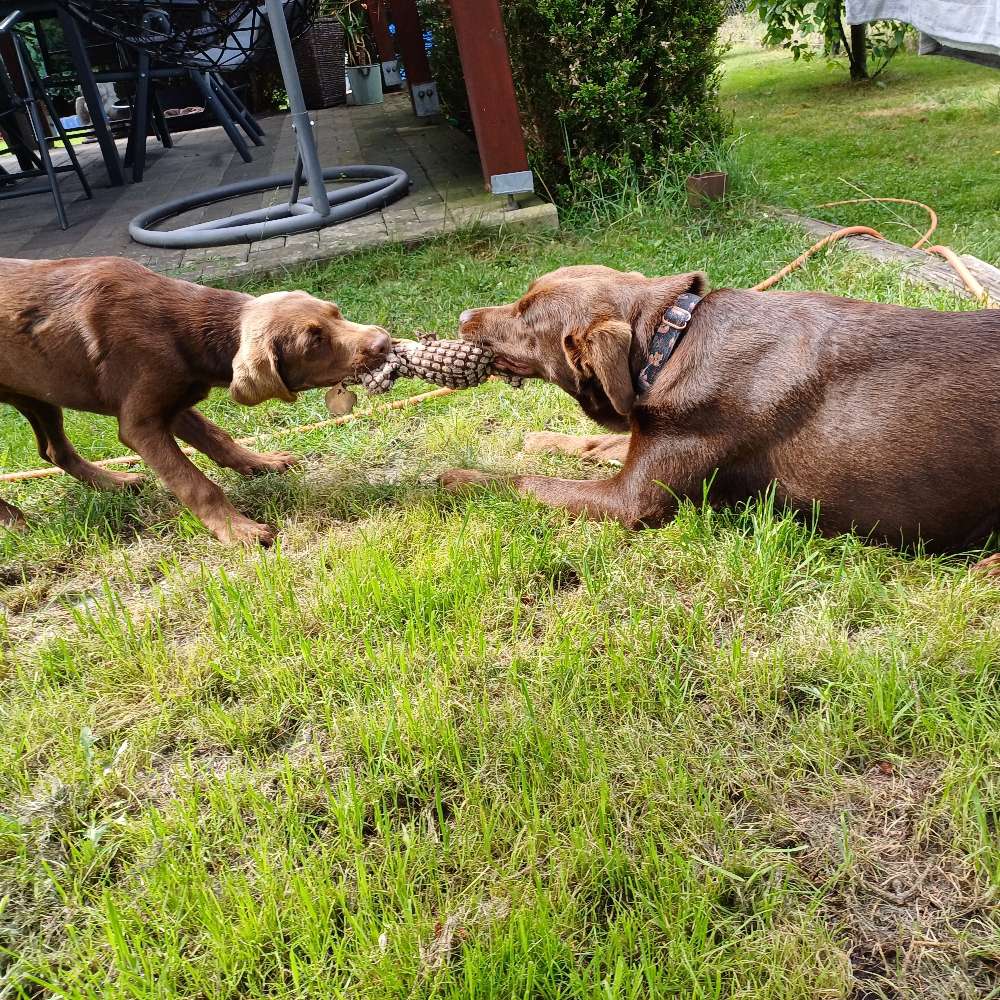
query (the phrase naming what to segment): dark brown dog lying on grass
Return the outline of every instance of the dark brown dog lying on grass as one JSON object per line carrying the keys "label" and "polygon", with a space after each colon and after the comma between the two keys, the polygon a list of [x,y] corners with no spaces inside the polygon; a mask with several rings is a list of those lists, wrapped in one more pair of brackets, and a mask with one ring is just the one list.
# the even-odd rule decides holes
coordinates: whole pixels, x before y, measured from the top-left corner
{"label": "dark brown dog lying on grass", "polygon": [[[629,526],[657,525],[674,516],[680,498],[702,499],[704,481],[711,480],[710,501],[721,506],[736,503],[775,485],[778,500],[807,513],[819,502],[822,527],[831,533],[853,530],[900,545],[922,540],[936,550],[967,550],[982,546],[1000,527],[1000,310],[948,313],[851,300],[824,294],[723,289],[705,294],[705,277],[697,273],[655,278],[598,266],[565,267],[535,281],[517,303],[466,311],[461,318],[461,337],[494,351],[498,367],[555,383],[578,400],[586,414],[607,428],[632,434],[579,438],[553,434],[532,434],[525,447],[622,460],[623,468],[611,478],[583,482],[524,475],[503,478],[520,492],[588,516],[614,518]],[[476,471],[450,470],[441,479],[449,490],[497,480]]]}
{"label": "dark brown dog lying on grass", "polygon": [[[273,293],[257,297],[160,276],[136,263],[117,258],[35,261],[0,258],[0,403],[10,403],[26,417],[35,432],[41,456],[83,482],[105,489],[121,489],[142,478],[135,474],[108,471],[81,458],[63,431],[62,407],[116,416],[122,442],[137,453],[168,487],[222,542],[271,542],[273,530],[238,513],[221,491],[186,458],[174,438],[182,439],[217,463],[246,475],[287,470],[296,460],[288,453],[257,454],[242,446],[192,408],[215,387],[227,386],[235,401],[252,406],[274,397],[291,402],[298,390],[334,385],[385,358],[392,342],[382,328],[345,321],[336,305],[298,291]],[[0,500],[0,524],[15,525],[24,521],[19,510]]]}

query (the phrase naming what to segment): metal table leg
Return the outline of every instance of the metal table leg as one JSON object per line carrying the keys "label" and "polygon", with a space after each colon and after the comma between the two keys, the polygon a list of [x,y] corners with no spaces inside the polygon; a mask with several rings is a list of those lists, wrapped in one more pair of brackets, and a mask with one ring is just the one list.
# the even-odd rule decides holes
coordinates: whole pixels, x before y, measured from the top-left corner
{"label": "metal table leg", "polygon": [[93,127],[101,150],[111,186],[124,186],[125,178],[121,160],[100,99],[81,32],[75,19],[63,7],[57,7],[57,13],[67,46],[80,80],[81,89],[91,115]]}

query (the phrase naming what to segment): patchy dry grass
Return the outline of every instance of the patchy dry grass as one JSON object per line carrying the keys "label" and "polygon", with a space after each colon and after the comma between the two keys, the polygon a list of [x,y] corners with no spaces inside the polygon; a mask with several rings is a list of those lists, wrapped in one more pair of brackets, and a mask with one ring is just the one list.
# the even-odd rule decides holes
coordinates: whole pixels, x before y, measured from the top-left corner
{"label": "patchy dry grass", "polygon": [[[1000,870],[1000,590],[968,575],[966,559],[938,560],[867,547],[854,537],[824,539],[762,501],[738,512],[687,507],[663,530],[629,534],[613,525],[580,523],[507,494],[458,500],[436,490],[434,472],[456,463],[582,472],[575,460],[518,454],[526,429],[583,429],[587,423],[555,388],[489,386],[367,422],[285,439],[306,456],[302,470],[249,483],[213,470],[242,508],[281,524],[281,544],[269,552],[222,550],[155,482],[124,498],[91,494],[61,478],[7,492],[33,518],[30,532],[0,537],[0,722],[0,997],[638,997],[757,998],[982,997],[997,994],[1000,947],[995,888]],[[589,259],[656,272],[706,266],[717,283],[751,283],[798,252],[803,236],[737,212],[700,219],[652,212],[556,240],[453,238],[415,251],[385,250],[287,279],[341,301],[347,313],[406,329],[449,330],[462,306],[510,298],[547,267]],[[914,304],[954,305],[846,252],[833,252],[789,283]],[[320,416],[321,399],[241,411],[218,397],[206,407],[238,433],[284,428]],[[108,422],[78,414],[70,432],[89,456],[120,451]],[[35,465],[28,430],[0,414],[5,466]]]}
{"label": "patchy dry grass", "polygon": [[899,54],[876,82],[851,83],[845,65],[828,66],[824,59],[798,63],[784,50],[764,50],[752,41],[739,40],[726,60],[722,98],[734,115],[734,129],[743,136],[739,153],[744,169],[752,170],[769,202],[845,225],[870,225],[897,242],[912,244],[926,226],[925,212],[914,207],[861,205],[821,208],[822,203],[865,195],[916,199],[929,204],[940,214],[941,228],[934,239],[996,264],[1000,261],[1000,185],[996,180],[1000,162],[1000,77],[995,70],[945,58]]}

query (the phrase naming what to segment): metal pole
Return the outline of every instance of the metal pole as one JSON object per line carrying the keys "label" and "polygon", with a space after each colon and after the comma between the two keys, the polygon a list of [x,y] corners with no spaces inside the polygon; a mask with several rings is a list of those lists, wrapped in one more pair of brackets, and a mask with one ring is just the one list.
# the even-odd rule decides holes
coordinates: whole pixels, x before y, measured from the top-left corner
{"label": "metal pole", "polygon": [[295,133],[299,154],[303,163],[314,210],[322,217],[329,216],[330,208],[313,132],[313,123],[306,107],[284,14],[282,0],[266,0],[265,6],[284,84],[290,105],[292,128]]}

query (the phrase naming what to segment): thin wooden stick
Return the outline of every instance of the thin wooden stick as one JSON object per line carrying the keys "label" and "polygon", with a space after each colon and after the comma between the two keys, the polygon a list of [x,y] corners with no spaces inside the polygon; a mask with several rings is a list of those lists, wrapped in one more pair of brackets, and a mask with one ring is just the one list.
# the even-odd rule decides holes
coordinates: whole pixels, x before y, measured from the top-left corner
{"label": "thin wooden stick", "polygon": [[[237,443],[244,445],[252,444],[267,436],[304,433],[329,427],[338,426],[383,412],[415,406],[432,399],[449,395],[457,390],[445,387],[391,402],[382,406],[336,417],[309,424],[290,427],[268,429],[253,435],[237,439]],[[15,482],[66,474],[63,470],[54,466],[9,473],[0,475],[0,482]],[[136,464],[142,460],[139,455],[130,454],[93,463],[103,468]],[[181,450],[188,455],[199,454],[194,448],[185,447]]]}

